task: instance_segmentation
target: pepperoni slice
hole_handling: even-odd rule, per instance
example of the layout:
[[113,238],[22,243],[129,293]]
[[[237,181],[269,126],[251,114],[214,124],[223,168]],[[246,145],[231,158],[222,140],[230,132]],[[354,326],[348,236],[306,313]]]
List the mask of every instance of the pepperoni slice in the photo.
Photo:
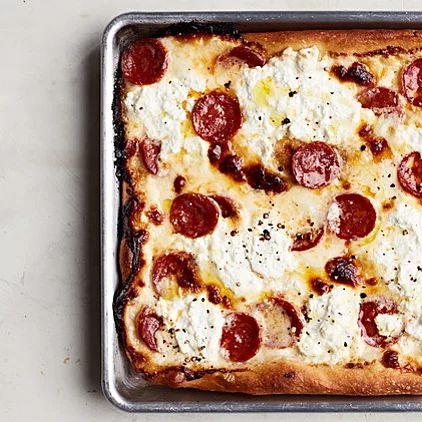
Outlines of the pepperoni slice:
[[146,137],[142,142],[140,146],[140,150],[142,159],[147,170],[153,175],[157,175],[159,171],[159,165],[158,160],[161,149],[161,143],[157,141],[152,140]]
[[146,345],[150,350],[158,352],[158,346],[156,336],[156,332],[163,326],[162,318],[155,313],[149,307],[145,307],[138,315],[136,319],[137,332],[139,337]]
[[366,343],[372,346],[383,348],[397,342],[401,334],[395,337],[387,337],[380,334],[376,325],[375,318],[380,314],[392,314],[397,313],[396,305],[390,300],[382,298],[374,301],[367,301],[361,304],[358,323],[361,329],[362,335]]
[[334,148],[323,142],[316,141],[302,146],[292,155],[292,169],[294,177],[299,184],[305,187],[312,189],[320,188],[329,185],[340,173],[340,167],[338,157]]
[[369,108],[373,110],[376,114],[380,114],[383,112],[390,112],[397,108],[399,101],[398,94],[394,91],[385,87],[375,87],[363,91],[358,95],[358,99],[361,104],[363,108]]
[[221,345],[227,352],[229,359],[234,362],[244,362],[252,358],[257,352],[261,343],[259,326],[256,320],[251,316],[244,313],[232,313],[227,319],[222,331]]
[[203,139],[210,142],[226,141],[233,137],[240,128],[242,121],[242,117],[238,100],[234,97],[217,91],[213,91],[205,95],[198,100],[192,110],[192,122],[195,132]]
[[170,252],[155,258],[152,270],[152,282],[156,291],[161,294],[166,288],[170,287],[169,284],[174,279],[181,288],[189,289],[195,291],[199,286],[199,282],[197,274],[197,268],[195,259],[192,254],[185,252]]
[[328,261],[325,266],[325,270],[330,279],[336,282],[350,285],[355,286],[360,282],[360,278],[359,271],[352,258],[350,257],[337,257]]
[[218,223],[219,212],[217,204],[213,200],[202,194],[196,193],[185,193],[187,194],[182,194],[175,198],[171,206],[170,213],[170,220],[176,232],[182,234],[187,237],[194,238],[204,236],[211,233]]
[[234,217],[238,215],[238,212],[237,207],[233,199],[220,195],[212,195],[211,198],[217,202],[220,208],[221,214],[223,218],[227,218]]
[[121,66],[122,73],[124,78],[133,84],[142,85],[148,85],[159,81],[163,76],[167,68],[167,54],[165,48],[159,40],[155,39],[144,39],[135,42],[124,51],[122,55]]
[[418,198],[422,198],[422,158],[420,153],[415,151],[410,153],[403,158],[398,167],[397,173],[399,182],[402,188],[408,193]]
[[293,251],[304,251],[312,248],[316,246],[322,238],[324,233],[324,229],[322,226],[321,228],[313,229],[303,232],[296,234],[291,249]]
[[270,298],[267,302],[259,304],[257,307],[265,321],[265,343],[268,347],[280,349],[290,347],[298,340],[303,328],[303,323],[299,316],[299,313],[293,305],[287,301],[281,298]]
[[356,193],[349,193],[345,194],[341,194],[334,199],[339,209],[339,220],[334,223],[336,224],[331,224],[331,228],[340,239],[351,240],[367,236],[374,228],[376,223],[376,212],[372,204],[368,198]]
[[422,57],[414,61],[409,65],[407,66],[402,75],[402,91],[409,103],[413,105],[418,107],[422,107]]
[[247,46],[242,45],[235,47],[227,53],[223,54],[218,58],[218,62],[231,64],[232,63],[243,63],[250,67],[264,66],[266,62],[265,56],[253,49]]

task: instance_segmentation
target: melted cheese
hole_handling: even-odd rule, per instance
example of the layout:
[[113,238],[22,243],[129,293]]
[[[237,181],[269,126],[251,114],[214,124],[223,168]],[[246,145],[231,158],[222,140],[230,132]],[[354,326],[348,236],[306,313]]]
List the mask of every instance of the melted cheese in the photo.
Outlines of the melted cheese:
[[[392,347],[404,356],[422,355],[422,208],[414,199],[401,191],[396,176],[396,166],[403,155],[413,150],[422,151],[422,131],[419,112],[412,110],[401,96],[402,115],[377,117],[371,110],[362,108],[356,97],[360,89],[356,84],[339,82],[328,70],[338,61],[349,66],[356,59],[352,57],[335,59],[320,54],[316,47],[295,51],[290,48],[261,67],[238,66],[231,70],[215,64],[215,59],[238,43],[217,37],[184,42],[170,37],[163,40],[169,55],[169,65],[164,77],[157,83],[145,86],[128,86],[125,98],[126,137],[147,137],[161,141],[160,161],[166,164],[167,173],[159,176],[145,175],[137,191],[145,198],[146,208],[153,205],[163,212],[165,219],[161,226],[148,225],[149,239],[143,248],[144,266],[140,275],[145,284],[140,294],[129,303],[125,316],[129,339],[136,349],[147,350],[138,336],[134,323],[136,316],[146,303],[163,318],[164,327],[156,333],[160,353],[150,353],[151,360],[158,365],[193,364],[207,368],[211,366],[236,366],[221,353],[220,339],[226,313],[245,312],[255,316],[265,331],[265,324],[255,307],[271,295],[281,295],[298,309],[307,308],[307,321],[297,344],[285,349],[272,349],[263,345],[249,364],[286,358],[316,364],[344,364],[351,361],[371,361],[380,359],[383,350],[367,345],[362,338],[358,324],[360,298],[358,289],[336,285],[329,293],[319,296],[311,293],[309,281],[315,276],[326,278],[324,265],[331,258],[353,252],[367,266],[368,276],[380,277],[382,293],[397,300],[399,313],[378,315],[375,322],[381,335],[393,337],[403,330],[399,342]],[[258,161],[274,171],[278,171],[274,148],[278,141],[287,138],[308,142],[319,140],[336,146],[343,160],[341,178],[323,189],[311,190],[293,184],[286,193],[272,196],[233,181],[213,168],[207,157],[208,144],[194,133],[189,119],[196,99],[215,88],[238,97],[243,117],[241,128],[232,140],[234,150],[247,161]],[[168,217],[174,195],[173,182],[177,174],[186,177],[185,192],[228,195],[239,207],[239,217],[235,219],[220,218],[215,230],[209,235],[192,240],[174,232]],[[232,299],[232,310],[210,303],[203,290],[197,293],[176,289],[172,297],[158,298],[151,285],[151,267],[154,257],[168,250],[179,250],[193,253],[204,285],[215,284]],[[349,182],[351,192],[359,192],[368,197],[377,209],[377,227],[368,237],[347,244],[336,236],[341,212],[333,199],[345,190],[341,181]],[[363,123],[372,125],[374,135],[387,139],[393,155],[375,164],[368,147],[364,152],[358,133]],[[397,79],[400,69],[395,58],[367,58],[381,85],[397,90]],[[320,243],[309,251],[291,252],[291,246],[296,234],[306,231],[312,227],[324,227],[325,233]],[[387,211],[381,206],[388,200],[393,208]]]
[[317,47],[297,51],[287,48],[280,57],[274,57],[263,67],[251,68],[245,67],[237,78],[234,88],[242,108],[244,120],[239,136],[245,139],[250,149],[267,163],[271,164],[274,143],[278,140],[287,137],[309,142],[316,140],[323,140],[335,145],[347,143],[354,139],[357,127],[361,121],[361,114],[373,114],[366,110],[362,110],[360,103],[355,99],[356,87],[352,84],[343,84],[331,76],[327,69],[332,65],[329,59],[321,60]]
[[160,351],[166,353],[169,347],[174,350],[183,355],[193,356],[200,359],[204,358],[212,362],[217,361],[220,355],[220,340],[224,321],[224,317],[219,307],[212,305],[204,295],[195,296],[190,295],[182,299],[169,301],[161,298],[158,302],[156,308],[157,313],[163,317],[164,323],[164,327],[161,331],[160,336]]
[[359,333],[357,321],[359,313],[359,296],[356,291],[349,288],[336,286],[327,294],[310,299],[307,309],[307,316],[310,320],[305,326],[303,330],[298,344],[298,348],[305,357],[307,361],[314,363],[327,363],[334,364],[351,358],[355,343]]

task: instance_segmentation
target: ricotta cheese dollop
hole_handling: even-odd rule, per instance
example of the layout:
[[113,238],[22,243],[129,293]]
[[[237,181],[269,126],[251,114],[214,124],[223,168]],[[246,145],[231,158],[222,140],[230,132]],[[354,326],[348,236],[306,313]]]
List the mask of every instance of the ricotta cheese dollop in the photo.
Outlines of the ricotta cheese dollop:
[[341,361],[345,361],[350,358],[355,347],[356,338],[359,336],[358,320],[360,299],[358,293],[352,289],[340,286],[335,286],[329,293],[316,297],[310,298],[307,308],[307,317],[309,321],[304,326],[298,345],[299,350],[305,357],[307,361],[314,363],[322,363],[335,364]]

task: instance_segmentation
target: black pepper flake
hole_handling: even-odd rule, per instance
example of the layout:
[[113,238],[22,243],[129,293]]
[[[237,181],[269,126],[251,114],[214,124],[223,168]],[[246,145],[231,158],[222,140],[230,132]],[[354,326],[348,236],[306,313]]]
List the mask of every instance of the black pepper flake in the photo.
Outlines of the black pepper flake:
[[269,213],[264,213],[263,216],[264,219],[268,219],[269,217]]
[[365,151],[366,149],[366,145],[361,145],[360,149],[361,151]]
[[344,342],[344,347],[348,347],[348,346],[347,342]]
[[367,297],[367,294],[362,292],[361,294],[360,292],[360,298],[364,299],[365,298]]
[[395,186],[395,184],[393,183],[389,185],[391,186],[389,187],[394,188]]
[[290,119],[286,117],[286,118],[283,119],[281,123],[283,124],[281,125],[285,125],[291,123]]
[[230,233],[230,234],[232,237],[236,235],[238,233],[237,230],[232,230]]
[[297,95],[297,91],[290,91],[289,93],[289,97],[293,97],[296,93]]
[[227,88],[228,89],[231,85],[231,81],[227,81],[229,82],[224,83],[225,88]]
[[260,116],[258,116],[258,120],[261,121],[262,119],[262,117]]

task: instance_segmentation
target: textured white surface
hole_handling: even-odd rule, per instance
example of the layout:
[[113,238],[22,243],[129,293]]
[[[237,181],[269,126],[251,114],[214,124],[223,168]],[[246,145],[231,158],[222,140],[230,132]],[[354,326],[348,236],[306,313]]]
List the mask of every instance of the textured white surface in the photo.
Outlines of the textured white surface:
[[[204,1],[182,0],[106,1],[0,0],[1,93],[0,98],[0,245],[0,420],[7,422],[24,421],[154,421],[170,419],[170,415],[125,415],[112,408],[103,398],[99,384],[99,329],[98,172],[98,139],[99,41],[103,28],[110,19],[120,13],[133,10],[254,10],[258,5],[261,10],[369,9],[376,10],[416,10],[421,8],[420,0],[357,0],[353,2],[308,0],[282,1],[262,0]],[[191,420],[248,421],[256,420],[323,421],[394,421],[398,415],[372,414],[301,415],[253,414],[248,415],[171,415],[173,421]],[[417,422],[421,418],[420,414],[407,414],[402,420]]]

